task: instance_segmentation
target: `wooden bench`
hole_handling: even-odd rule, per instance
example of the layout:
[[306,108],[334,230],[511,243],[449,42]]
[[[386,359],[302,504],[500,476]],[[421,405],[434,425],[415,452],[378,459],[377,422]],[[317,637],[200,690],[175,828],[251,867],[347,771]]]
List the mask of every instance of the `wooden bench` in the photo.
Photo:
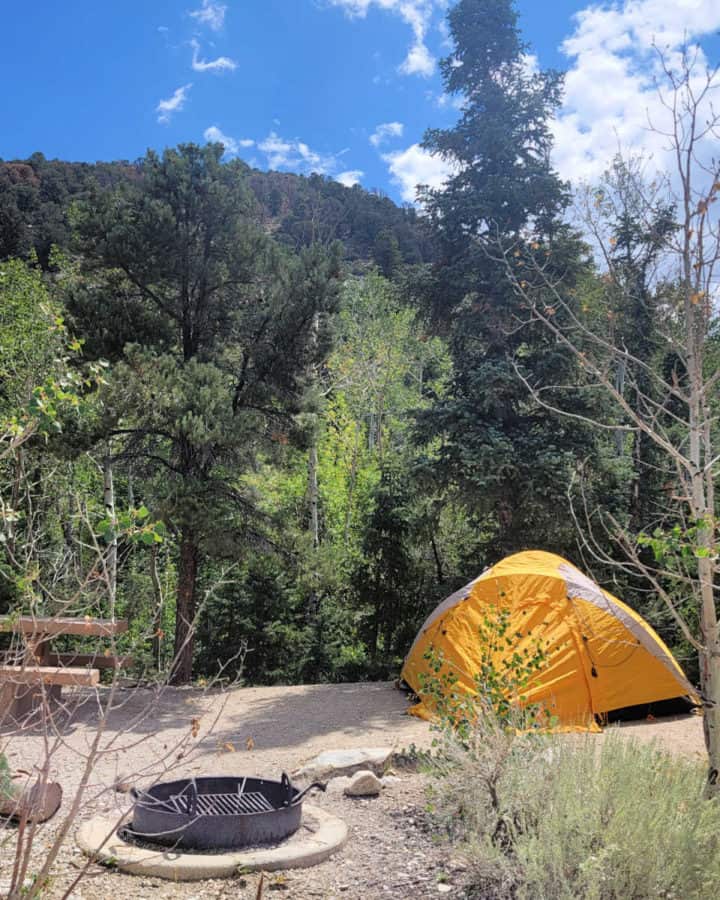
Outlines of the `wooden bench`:
[[128,627],[127,620],[111,620],[92,618],[6,616],[0,618],[0,631],[12,631],[23,635],[25,643],[22,664],[0,664],[0,717],[6,712],[13,721],[24,719],[39,706],[43,695],[42,686],[47,686],[46,694],[51,698],[60,701],[62,686],[94,686],[99,683],[100,669],[118,669],[130,664],[131,657],[117,657],[108,653],[87,654],[74,652],[59,654],[50,652],[49,640],[60,635],[107,637],[126,632]]
[[60,702],[62,686],[93,686],[99,683],[100,669],[73,667],[39,666],[40,665],[0,665],[0,719],[5,710],[11,725],[23,721],[41,705],[43,693],[42,685],[47,687],[46,696],[53,702]]
[[0,631],[8,632],[10,631],[21,632],[27,635],[38,635],[44,638],[60,635],[74,635],[101,636],[108,637],[127,632],[128,628],[128,621],[120,619],[114,620],[86,617],[60,617],[2,616],[0,620]]
[[0,680],[18,684],[25,684],[72,685],[93,686],[99,683],[99,670],[90,668],[25,665],[0,665]]
[[99,654],[85,654],[68,652],[61,654],[48,653],[47,658],[47,665],[57,667],[61,666],[74,667],[93,667],[99,669],[117,669],[130,667],[134,661],[132,656],[119,656]]

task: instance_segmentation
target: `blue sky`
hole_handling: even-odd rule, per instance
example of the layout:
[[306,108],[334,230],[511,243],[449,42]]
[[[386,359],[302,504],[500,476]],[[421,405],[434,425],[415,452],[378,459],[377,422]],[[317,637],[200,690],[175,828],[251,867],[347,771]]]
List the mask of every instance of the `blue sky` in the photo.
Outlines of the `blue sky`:
[[[0,41],[0,75],[4,89],[0,98],[0,158],[25,157],[39,149],[49,157],[88,161],[138,158],[145,150],[223,135],[229,150],[257,166],[304,172],[316,170],[346,182],[384,190],[397,200],[411,200],[417,180],[437,182],[445,167],[416,146],[426,127],[452,125],[458,111],[444,94],[435,61],[448,51],[443,25],[448,0],[151,0],[65,0],[37,0],[27,7],[13,3],[4,13]],[[636,0],[591,6],[581,0],[518,0],[521,27],[540,65],[568,69],[568,95],[557,125],[557,165],[567,178],[592,178],[620,144],[636,147],[646,141],[646,110],[653,105],[652,60],[648,35],[658,35],[672,50],[686,34],[702,41],[710,58],[718,54],[719,0]]]

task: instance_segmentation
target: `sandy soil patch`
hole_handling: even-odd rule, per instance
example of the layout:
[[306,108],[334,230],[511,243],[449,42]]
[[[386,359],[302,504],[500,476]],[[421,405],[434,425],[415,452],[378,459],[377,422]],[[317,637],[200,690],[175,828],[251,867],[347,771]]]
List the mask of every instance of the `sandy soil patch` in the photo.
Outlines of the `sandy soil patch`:
[[[129,796],[112,790],[118,780],[145,786],[159,779],[197,774],[242,774],[278,777],[282,771],[293,772],[324,750],[369,747],[429,747],[433,736],[427,723],[406,714],[407,699],[389,683],[244,688],[217,695],[190,689],[169,689],[156,701],[148,689],[123,693],[123,705],[111,717],[80,820],[100,814],[121,816],[130,806]],[[425,818],[425,781],[422,775],[405,770],[377,799],[355,800],[337,794],[313,795],[312,802],[342,817],[350,825],[350,839],[344,850],[324,864],[268,878],[267,897],[369,900],[373,898],[462,896],[463,864],[433,838]],[[258,875],[183,885],[130,876],[95,866],[72,896],[86,900],[155,898],[256,897]],[[80,779],[82,757],[94,735],[99,708],[91,698],[60,733],[51,776],[62,783],[69,798]],[[624,736],[656,741],[671,752],[703,756],[702,721],[697,716],[616,725]],[[13,736],[6,750],[12,768],[28,768],[41,756],[43,739],[40,735]],[[59,875],[48,896],[58,898],[83,859],[71,839],[58,867]],[[4,840],[0,829],[0,895],[13,855],[12,841]],[[189,749],[176,750],[176,745],[190,734],[197,718],[200,728]],[[46,844],[62,820],[58,817],[45,827],[39,843]]]

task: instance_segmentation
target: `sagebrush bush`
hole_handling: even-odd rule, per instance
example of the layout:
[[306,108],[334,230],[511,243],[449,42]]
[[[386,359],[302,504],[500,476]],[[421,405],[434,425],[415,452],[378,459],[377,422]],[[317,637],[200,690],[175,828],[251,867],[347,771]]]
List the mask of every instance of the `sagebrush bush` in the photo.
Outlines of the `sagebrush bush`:
[[706,772],[699,763],[668,755],[654,746],[625,739],[610,731],[604,737],[518,734],[485,724],[471,746],[448,743],[433,802],[435,813],[454,839],[464,843],[477,897],[527,900],[637,900],[656,898],[688,900],[720,896],[720,803],[702,798]]

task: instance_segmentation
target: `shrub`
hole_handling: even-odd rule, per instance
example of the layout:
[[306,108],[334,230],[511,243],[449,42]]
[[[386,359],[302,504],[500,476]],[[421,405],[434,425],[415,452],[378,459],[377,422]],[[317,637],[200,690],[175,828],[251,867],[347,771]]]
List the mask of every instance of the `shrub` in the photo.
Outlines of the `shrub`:
[[[521,649],[513,649],[520,634],[512,632],[510,609],[499,605],[488,605],[478,630],[478,646],[477,671],[471,673],[459,672],[445,657],[442,651],[431,645],[424,655],[429,671],[420,674],[420,694],[424,703],[434,712],[436,730],[451,732],[470,744],[481,719],[483,728],[537,729],[547,729],[555,724],[549,712],[542,704],[528,702],[528,692],[548,659],[538,639]],[[472,684],[471,691],[464,684]]]
[[642,900],[646,898],[689,900],[720,895],[720,802],[703,799],[705,768],[693,761],[672,757],[651,745],[630,741],[611,731],[604,736],[545,736],[510,733],[484,720],[470,752],[462,745],[447,743],[433,807],[452,839],[463,843],[470,865],[472,887],[477,897],[528,900]]

